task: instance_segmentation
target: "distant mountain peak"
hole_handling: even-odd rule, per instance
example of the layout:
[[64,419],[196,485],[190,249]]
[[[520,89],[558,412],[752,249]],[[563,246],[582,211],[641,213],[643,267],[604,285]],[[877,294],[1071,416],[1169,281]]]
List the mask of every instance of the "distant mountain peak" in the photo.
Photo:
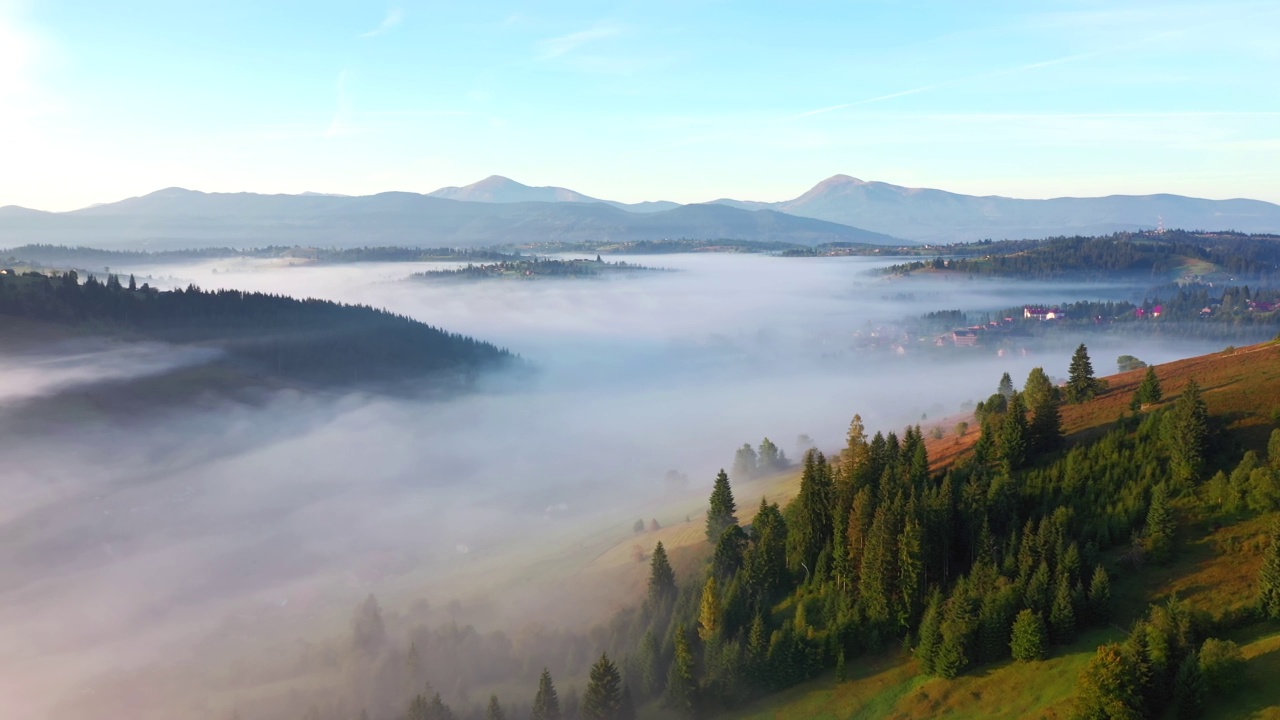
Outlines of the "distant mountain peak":
[[815,185],[814,189],[845,184],[864,185],[868,183],[858,178],[843,174],[836,174],[822,181]]

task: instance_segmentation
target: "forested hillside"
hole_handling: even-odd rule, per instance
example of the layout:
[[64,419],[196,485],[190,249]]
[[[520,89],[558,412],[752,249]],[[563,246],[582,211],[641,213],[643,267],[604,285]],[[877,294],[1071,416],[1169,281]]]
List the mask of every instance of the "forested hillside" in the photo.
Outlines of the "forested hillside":
[[1042,280],[1072,278],[1103,279],[1139,275],[1158,281],[1177,275],[1204,276],[1218,273],[1225,279],[1257,282],[1274,280],[1280,263],[1280,241],[1273,235],[1256,236],[1231,233],[1200,233],[1170,231],[1163,233],[1126,233],[1097,237],[1062,237],[1039,241],[1019,241],[996,243],[977,243],[937,248],[937,258],[890,266],[884,272],[894,274],[925,270]]
[[480,371],[510,363],[514,356],[495,346],[370,307],[229,290],[206,292],[192,285],[184,290],[162,291],[129,280],[126,286],[113,274],[104,283],[91,276],[82,284],[74,271],[55,277],[32,273],[21,276],[0,275],[0,316],[10,316],[79,327],[87,331],[129,335],[175,343],[198,343],[222,349],[229,360],[252,370],[283,379],[318,384],[352,384],[374,386],[429,377],[456,379],[473,377]]
[[[745,462],[717,476],[698,539],[680,547],[655,546],[646,557],[647,590],[635,603],[592,630],[523,633],[518,642],[451,622],[390,625],[372,597],[357,610],[352,637],[328,644],[322,667],[352,667],[345,689],[292,700],[293,713],[312,719],[555,718],[901,716],[1152,718],[1165,716],[1241,717],[1280,699],[1261,677],[1280,642],[1280,431],[1274,407],[1280,395],[1280,344],[1267,344],[1099,378],[1083,344],[1073,356],[1069,381],[1058,387],[1037,367],[1019,387],[1007,373],[970,415],[897,432],[869,431],[855,414],[844,447],[829,456],[813,449],[802,458],[793,500],[738,507],[733,486],[754,476]],[[677,572],[672,552],[704,558],[695,569]],[[112,694],[98,687],[94,703]]]

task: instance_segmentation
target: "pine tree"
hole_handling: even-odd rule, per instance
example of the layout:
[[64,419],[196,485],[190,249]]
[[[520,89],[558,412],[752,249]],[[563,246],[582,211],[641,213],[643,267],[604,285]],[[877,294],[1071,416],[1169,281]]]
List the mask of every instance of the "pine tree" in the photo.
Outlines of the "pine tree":
[[757,473],[757,456],[755,451],[750,444],[745,444],[735,453],[735,460],[733,468],[733,476],[736,480],[745,481],[755,477]]
[[1016,617],[1012,627],[1012,635],[1010,643],[1010,648],[1014,659],[1021,662],[1026,662],[1045,659],[1048,642],[1047,633],[1044,622],[1039,614],[1029,609],[1023,609]]
[[764,684],[770,637],[764,623],[763,615],[758,612],[754,617],[747,636],[747,655],[746,662],[748,677],[752,684],[759,685]]
[[1082,343],[1078,347],[1073,355],[1070,365],[1067,387],[1068,400],[1073,403],[1081,403],[1093,398],[1097,390],[1097,382],[1089,355],[1086,346]]
[[656,545],[652,555],[650,577],[648,583],[648,595],[651,602],[656,606],[664,603],[675,596],[676,592],[675,574],[670,564],[663,544],[660,540]]
[[1145,548],[1157,563],[1167,561],[1172,553],[1176,526],[1176,522],[1168,503],[1168,496],[1163,484],[1153,490],[1146,521]]
[[137,286],[135,278],[133,274],[130,274],[129,279],[128,290],[132,292],[137,290]]
[[1013,383],[1010,375],[1008,372],[1004,372],[1001,377],[998,387],[998,394],[1003,396],[1007,399],[1013,395],[1014,391]]
[[618,669],[605,653],[591,668],[588,685],[582,699],[581,716],[584,720],[616,720],[621,703],[621,678]]
[[491,695],[487,709],[486,720],[506,720],[506,716],[497,696],[495,694]]
[[1168,449],[1170,454],[1170,469],[1175,481],[1186,482],[1197,480],[1203,470],[1209,435],[1207,408],[1197,383],[1191,380],[1175,402],[1171,413],[1166,418],[1165,430]]
[[735,575],[743,566],[745,550],[748,544],[748,536],[736,523],[725,528],[717,542],[713,555],[712,564],[713,573],[722,579],[728,579]]
[[1025,404],[1032,414],[1028,427],[1029,445],[1034,452],[1041,453],[1054,451],[1061,445],[1062,437],[1059,393],[1041,368],[1034,368],[1028,378],[1024,395]]
[[1069,577],[1064,573],[1060,577],[1050,611],[1049,622],[1053,642],[1059,644],[1067,644],[1075,639],[1076,629],[1076,621],[1072,590]]
[[684,627],[677,627],[675,635],[675,652],[668,676],[666,705],[680,715],[686,717],[696,716],[698,684],[695,672],[693,654]]
[[923,533],[919,523],[913,518],[909,518],[905,523],[899,539],[898,548],[898,619],[900,627],[905,631],[913,627],[921,609],[925,584]]
[[1173,691],[1173,700],[1175,715],[1178,720],[1191,720],[1200,716],[1203,711],[1205,698],[1207,689],[1205,679],[1201,671],[1199,654],[1193,649],[1184,658],[1175,677]]
[[1147,404],[1159,402],[1163,396],[1161,385],[1155,370],[1154,366],[1149,366],[1137,390],[1137,398],[1141,404]]
[[1028,428],[1022,396],[1016,393],[1010,400],[1009,405],[1001,425],[999,439],[999,450],[1001,463],[1007,473],[1013,473],[1025,464],[1028,454]]
[[557,693],[548,669],[544,668],[539,680],[539,686],[532,705],[530,720],[561,720],[561,712]]
[[1271,525],[1269,544],[1264,554],[1263,564],[1259,571],[1258,579],[1260,608],[1265,616],[1274,619],[1280,619],[1280,521],[1276,521]]
[[805,453],[799,491],[793,503],[796,520],[788,528],[788,563],[795,572],[807,567],[810,576],[816,569],[816,562],[820,553],[830,542],[833,530],[831,511],[834,491],[829,467],[822,453],[813,448]]
[[894,583],[893,565],[896,558],[895,539],[897,532],[896,523],[887,508],[882,505],[876,509],[863,551],[859,575],[861,599],[869,621],[878,624],[888,623],[893,617],[893,601],[892,590]]
[[941,642],[941,631],[942,613],[940,592],[935,589],[931,594],[924,613],[918,632],[918,638],[915,654],[923,672],[932,676],[936,671],[935,662]]
[[1090,616],[1097,622],[1106,622],[1110,617],[1111,592],[1109,576],[1104,567],[1100,565],[1095,568],[1089,587],[1088,597]]
[[708,541],[714,543],[718,542],[727,528],[738,523],[735,513],[736,507],[728,476],[722,468],[715,479],[714,488],[709,500],[709,508],[706,518],[706,530]]
[[700,608],[698,633],[701,640],[705,643],[711,643],[719,637],[722,624],[721,618],[722,612],[720,595],[715,575],[711,575],[704,586]]
[[386,640],[386,632],[378,601],[374,595],[369,594],[357,609],[352,621],[353,644],[357,650],[366,655],[376,655],[382,648]]

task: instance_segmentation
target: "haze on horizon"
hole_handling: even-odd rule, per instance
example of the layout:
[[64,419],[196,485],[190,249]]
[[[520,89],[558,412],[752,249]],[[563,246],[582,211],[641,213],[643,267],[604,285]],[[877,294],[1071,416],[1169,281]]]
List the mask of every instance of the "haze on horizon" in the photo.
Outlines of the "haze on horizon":
[[1002,3],[971,7],[940,2],[806,4],[803,8],[702,2],[608,7],[571,2],[544,6],[329,2],[303,6],[238,1],[198,7],[149,2],[111,4],[1,0],[0,13],[0,203],[61,211],[177,186],[207,191],[374,193],[391,190],[427,192],[500,173],[530,185],[562,186],[608,200],[701,202],[720,197],[766,201],[789,199],[836,172],[903,185],[1026,198],[1167,192],[1209,198],[1245,197],[1280,202],[1280,97],[1270,91],[1280,63],[1273,39],[1280,26],[1280,2],[1172,3]]

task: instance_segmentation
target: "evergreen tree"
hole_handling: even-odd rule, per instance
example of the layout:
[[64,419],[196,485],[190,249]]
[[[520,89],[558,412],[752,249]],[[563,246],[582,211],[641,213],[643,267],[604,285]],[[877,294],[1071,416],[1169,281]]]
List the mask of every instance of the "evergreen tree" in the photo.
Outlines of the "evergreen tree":
[[1043,620],[1039,614],[1029,609],[1023,609],[1016,617],[1012,627],[1012,635],[1010,643],[1010,648],[1014,659],[1021,662],[1026,662],[1045,659],[1048,643],[1047,632]]
[[754,685],[763,685],[765,681],[765,675],[770,639],[761,613],[757,612],[750,627],[747,638],[747,668],[748,678]]
[[129,278],[128,289],[129,291],[133,292],[137,290],[137,286],[135,278],[133,274],[130,274]]
[[1264,616],[1274,619],[1280,619],[1280,521],[1275,521],[1271,526],[1269,544],[1265,551],[1263,564],[1259,571],[1258,579],[1260,608]]
[[[1034,452],[1041,453],[1052,452],[1060,446],[1062,439],[1059,393],[1040,368],[1036,368],[1029,377],[1027,383],[1029,390],[1025,395],[1026,403],[1031,412],[1031,419],[1028,428],[1029,445]],[[1036,376],[1036,370],[1040,370],[1041,381],[1032,381]],[[1034,392],[1029,391],[1034,387]]]
[[722,468],[716,478],[713,491],[709,500],[709,508],[706,518],[706,530],[708,541],[714,543],[718,542],[727,528],[738,523],[735,513],[736,507],[728,476]]
[[539,686],[534,699],[530,715],[530,720],[561,720],[561,712],[557,693],[548,669],[544,668],[539,680]]
[[775,472],[785,467],[785,456],[779,448],[767,437],[762,440],[759,446],[758,453],[758,468],[761,473],[770,473]]
[[368,656],[376,655],[386,643],[386,632],[378,601],[374,595],[369,594],[357,609],[352,621],[353,644],[357,650]]
[[1209,435],[1207,409],[1197,382],[1191,380],[1176,401],[1170,414],[1166,419],[1165,429],[1170,457],[1170,469],[1174,479],[1180,482],[1187,482],[1197,480],[1203,470]]
[[1111,589],[1109,575],[1102,566],[1098,565],[1095,569],[1090,584],[1088,594],[1089,612],[1095,622],[1106,622],[1110,617]]
[[506,716],[502,707],[496,694],[492,694],[490,698],[486,716],[487,720],[506,720]]
[[1199,655],[1193,650],[1184,657],[1175,678],[1173,692],[1173,700],[1175,715],[1178,720],[1192,720],[1200,716],[1203,711],[1205,698],[1207,691],[1205,679],[1201,671]]
[[895,582],[894,564],[896,559],[895,544],[897,533],[896,523],[890,510],[882,505],[876,509],[862,554],[862,561],[859,573],[861,599],[868,621],[882,626],[894,618],[893,607],[893,589]]
[[588,685],[583,695],[580,713],[583,720],[617,720],[622,698],[621,678],[618,669],[605,653],[591,668]]
[[1001,425],[999,439],[999,450],[1001,463],[1006,473],[1012,473],[1024,466],[1028,455],[1028,426],[1021,394],[1016,394],[1009,400],[1009,405]]
[[701,640],[709,644],[718,639],[722,626],[721,614],[722,616],[721,601],[718,586],[715,575],[710,575],[703,589],[700,609],[698,633]]
[[755,477],[757,473],[757,456],[755,451],[750,444],[744,444],[735,454],[735,459],[733,469],[733,476],[736,480],[745,481]]
[[1069,577],[1064,573],[1060,577],[1050,611],[1049,622],[1053,642],[1060,644],[1067,644],[1075,639],[1076,629],[1076,621],[1072,590]]
[[698,681],[695,674],[694,657],[684,627],[676,628],[675,639],[675,652],[667,681],[667,692],[666,705],[682,717],[695,717],[697,710]]
[[998,394],[1006,398],[1010,398],[1014,392],[1014,386],[1010,375],[1008,372],[1004,372],[1001,377],[998,387]]
[[1086,346],[1082,343],[1078,347],[1073,355],[1070,365],[1067,387],[1067,396],[1069,401],[1073,403],[1082,403],[1092,398],[1096,393],[1098,385]]
[[1176,528],[1176,521],[1169,506],[1167,492],[1162,484],[1153,490],[1146,521],[1145,548],[1157,563],[1167,561],[1172,553]]
[[739,525],[733,524],[725,528],[717,542],[712,560],[712,570],[714,574],[722,579],[732,578],[743,566],[745,551],[748,544],[748,536]]
[[832,505],[834,490],[829,467],[822,453],[813,448],[805,453],[799,491],[793,503],[796,521],[788,527],[788,565],[797,572],[807,569],[809,576],[817,570],[816,562],[823,549],[829,544],[833,532]]
[[1163,396],[1161,385],[1155,370],[1154,366],[1149,366],[1137,390],[1137,398],[1141,404],[1147,404],[1159,402]]
[[919,522],[910,517],[905,523],[898,542],[898,586],[897,591],[899,599],[898,618],[900,627],[905,631],[913,627],[920,612],[926,583],[924,561],[923,532]]
[[676,593],[676,584],[674,572],[670,564],[663,544],[660,540],[656,545],[652,555],[650,577],[648,583],[648,595],[651,602],[656,606],[660,605],[673,598]]

